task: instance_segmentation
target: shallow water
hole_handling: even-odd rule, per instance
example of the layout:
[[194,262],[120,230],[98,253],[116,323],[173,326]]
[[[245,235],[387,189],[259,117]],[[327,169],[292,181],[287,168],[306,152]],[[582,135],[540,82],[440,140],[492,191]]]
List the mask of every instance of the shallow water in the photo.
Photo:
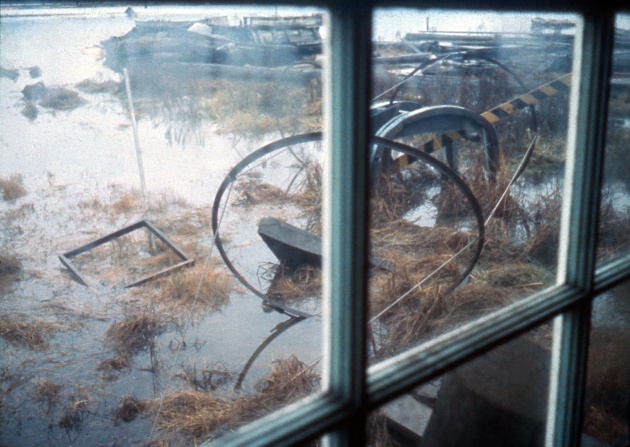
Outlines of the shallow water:
[[[226,306],[206,314],[196,312],[192,321],[185,312],[167,324],[167,331],[155,338],[151,350],[142,350],[132,357],[132,366],[119,371],[102,371],[97,366],[114,353],[104,340],[107,329],[137,306],[150,309],[154,305],[151,286],[97,295],[71,278],[57,256],[141,219],[140,182],[131,119],[124,101],[108,93],[78,93],[87,103],[71,111],[40,108],[37,117],[31,120],[21,113],[25,105],[21,89],[41,81],[48,87],[73,87],[85,78],[96,82],[121,81],[120,75],[104,67],[99,45],[105,39],[128,32],[134,25],[118,8],[105,16],[85,13],[65,19],[61,28],[57,19],[43,16],[18,17],[2,16],[1,66],[19,71],[18,79],[0,78],[0,179],[20,174],[28,194],[13,201],[0,201],[0,244],[3,253],[18,257],[22,266],[22,279],[3,291],[0,300],[1,313],[27,320],[53,323],[57,329],[44,350],[33,350],[1,340],[0,385],[1,395],[0,442],[3,446],[50,445],[142,444],[151,431],[152,420],[139,418],[130,423],[116,422],[113,414],[122,397],[131,394],[140,399],[160,397],[168,390],[181,389],[185,386],[173,373],[210,367],[230,373],[228,381],[216,392],[229,394],[254,351],[287,316],[263,309],[262,302],[236,285]],[[176,244],[191,243],[201,255],[196,261],[202,265],[211,248],[210,210],[217,188],[231,166],[265,141],[252,141],[219,134],[211,121],[200,122],[193,137],[180,144],[168,139],[168,130],[179,123],[145,115],[137,119],[150,209],[149,215]],[[254,384],[269,371],[272,360],[294,354],[308,365],[320,356],[321,320],[317,316],[292,327],[263,350],[243,379],[242,392],[252,392]],[[46,377],[62,387],[58,398],[49,406],[34,399],[35,386]],[[85,400],[75,427],[62,423],[65,410]],[[242,215],[231,213],[222,222],[226,231],[238,232]],[[130,193],[133,205],[123,213],[114,205]],[[30,78],[29,67],[39,66],[42,77]],[[217,259],[217,268],[225,269]]]

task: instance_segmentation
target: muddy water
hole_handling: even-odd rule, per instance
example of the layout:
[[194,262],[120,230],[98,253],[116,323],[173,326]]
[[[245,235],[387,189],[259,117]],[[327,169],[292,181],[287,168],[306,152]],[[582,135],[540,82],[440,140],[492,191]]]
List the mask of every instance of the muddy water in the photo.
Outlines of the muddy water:
[[[58,255],[141,219],[140,181],[130,117],[123,100],[109,93],[79,93],[85,104],[71,110],[47,109],[38,105],[36,117],[24,115],[23,88],[41,81],[48,88],[64,87],[75,91],[75,84],[86,79],[96,82],[121,81],[120,75],[104,67],[99,45],[105,39],[128,32],[135,24],[117,9],[107,15],[83,14],[60,19],[43,16],[2,16],[1,66],[18,72],[18,79],[0,78],[0,179],[20,175],[28,194],[13,201],[0,201],[0,254],[14,256],[22,263],[19,281],[0,291],[0,313],[20,320],[53,324],[54,332],[43,349],[31,349],[0,339],[0,443],[4,446],[37,445],[140,445],[150,436],[152,420],[140,418],[128,423],[115,420],[114,413],[124,395],[133,395],[139,399],[158,398],[169,391],[187,388],[182,380],[173,376],[186,370],[214,369],[227,372],[228,377],[215,392],[229,395],[249,358],[277,325],[288,319],[285,315],[264,310],[261,301],[235,284],[228,304],[215,311],[197,312],[191,320],[186,312],[164,318],[166,330],[155,338],[150,348],[133,355],[131,367],[119,371],[98,369],[102,361],[115,355],[112,348],[104,342],[107,328],[137,308],[154,309],[151,287],[96,294],[74,280],[60,262]],[[216,189],[232,165],[266,141],[248,141],[233,135],[218,134],[215,123],[203,120],[195,130],[197,136],[177,145],[167,136],[174,123],[142,116],[137,122],[151,211],[148,217],[164,226],[163,231],[176,243],[192,247],[202,264],[212,247],[212,232],[208,221]],[[242,392],[251,392],[257,380],[269,371],[272,360],[294,354],[308,365],[320,356],[321,319],[315,316],[292,327],[263,350],[243,379]],[[38,400],[35,390],[44,378],[62,387],[51,401]],[[223,229],[238,234],[241,214],[227,213]],[[64,417],[72,409],[79,410],[71,424]],[[126,193],[133,199],[131,207],[121,208]],[[42,76],[32,77],[30,67],[39,67]],[[218,269],[226,269],[216,260]]]

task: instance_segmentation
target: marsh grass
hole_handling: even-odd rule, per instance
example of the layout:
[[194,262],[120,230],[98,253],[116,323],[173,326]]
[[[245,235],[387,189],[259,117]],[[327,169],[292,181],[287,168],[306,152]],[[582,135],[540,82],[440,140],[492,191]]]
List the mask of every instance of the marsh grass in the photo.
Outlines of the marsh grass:
[[197,391],[185,391],[173,392],[165,397],[159,417],[158,427],[163,433],[165,439],[181,437],[192,442],[204,440],[221,430],[231,430],[306,396],[316,391],[319,387],[319,376],[313,369],[315,365],[306,365],[294,356],[273,361],[271,372],[262,378],[256,385],[254,395],[236,395],[233,399],[220,397],[207,392]]
[[139,400],[133,395],[126,395],[121,400],[113,414],[115,423],[117,423],[121,420],[126,423],[132,422],[134,420],[144,412],[147,406],[146,402]]
[[545,194],[541,193],[536,195],[536,202],[529,208],[528,229],[529,236],[525,246],[525,252],[528,256],[545,265],[556,265],[559,242],[561,212],[562,202],[562,195],[559,187]]
[[105,333],[105,344],[115,349],[118,353],[123,354],[132,355],[141,350],[148,348],[154,338],[162,334],[166,329],[166,323],[151,311],[146,311],[128,315],[124,320],[111,323]]
[[302,211],[301,217],[306,219],[305,230],[317,235],[321,235],[322,198],[321,193],[323,184],[322,179],[323,173],[321,164],[315,160],[308,160],[302,163],[303,174],[290,198],[291,203],[299,207]]
[[126,192],[122,193],[120,197],[116,201],[111,204],[110,208],[110,212],[116,214],[126,214],[130,213],[139,208],[141,200],[140,199],[140,195],[138,191],[131,192]]
[[226,370],[208,366],[198,369],[195,364],[191,367],[184,367],[183,371],[174,375],[182,380],[196,391],[209,392],[215,390],[221,386],[226,384],[231,378],[232,374]]
[[[233,284],[232,277],[219,268],[218,269],[212,260],[204,270],[204,262],[198,262],[194,267],[179,271],[153,281],[150,285],[150,295],[156,304],[160,306],[165,310],[181,314],[185,314],[191,310],[191,305],[195,304],[194,311],[203,313],[219,309],[228,303]],[[147,292],[138,291],[143,294]]]
[[66,395],[68,401],[62,404],[60,410],[57,425],[65,430],[68,435],[72,432],[80,433],[85,417],[93,412],[90,406],[94,401],[89,389],[77,383],[75,390],[70,392]]
[[321,275],[321,269],[305,264],[299,266],[295,269],[288,269],[278,264],[273,264],[268,266],[268,270],[262,277],[269,277],[271,282],[270,286],[267,292],[267,296],[272,299],[290,305],[302,302],[307,298],[319,297],[321,293],[322,280]]
[[3,200],[12,202],[16,200],[21,197],[25,196],[28,192],[23,184],[23,178],[21,174],[14,174],[7,178],[0,178],[0,189],[2,192]]
[[0,315],[0,336],[13,345],[26,347],[33,350],[43,350],[48,348],[48,343],[47,339],[53,335],[60,326],[56,324],[39,320],[40,321],[29,321],[21,320],[18,316],[4,315]]
[[259,139],[266,134],[273,132],[291,135],[311,131],[320,127],[322,123],[322,94],[321,81],[315,79],[303,85],[270,82],[217,80],[213,82],[215,88],[208,105],[210,113],[221,126],[224,132],[235,133],[254,140]]
[[233,203],[237,206],[249,206],[263,203],[268,204],[280,204],[288,202],[290,200],[290,196],[278,186],[263,182],[258,179],[248,179],[238,183],[235,188],[238,195]]
[[[554,265],[558,248],[559,219],[562,197],[559,187],[535,187],[533,192],[514,187],[504,195],[512,174],[504,161],[494,176],[489,175],[485,165],[485,154],[467,141],[460,152],[460,174],[482,206],[484,221],[492,211],[494,216],[487,223],[484,251],[470,277],[449,295],[444,294],[472,259],[477,235],[475,215],[463,194],[438,172],[420,163],[414,163],[399,172],[383,172],[371,192],[370,203],[370,232],[371,254],[395,267],[394,271],[371,268],[369,283],[370,317],[378,316],[392,303],[405,296],[400,302],[380,316],[374,327],[377,356],[386,356],[419,342],[456,328],[462,324],[512,303],[518,298],[542,289],[553,283],[555,274],[548,268]],[[276,265],[263,266],[258,273],[271,284],[266,294],[275,300],[293,305],[317,295],[321,287],[320,270],[305,266],[289,271]],[[292,203],[278,190],[267,196],[265,188],[257,203],[286,203],[306,205],[317,199],[321,185],[317,167],[313,166],[303,197],[294,194]],[[425,227],[424,214],[433,212],[433,220]],[[250,185],[252,189],[262,183],[255,177]],[[418,218],[416,210],[421,210],[422,216]]]
[[64,385],[55,384],[50,378],[45,378],[36,382],[33,391],[33,399],[37,402],[44,402],[47,406],[46,414],[49,414],[53,406],[60,402],[60,393]]
[[[552,176],[558,176],[562,174],[565,165],[566,151],[566,140],[550,134],[551,135],[541,135],[532,154],[531,158],[523,174],[523,178],[531,182],[535,185],[540,183]],[[515,163],[521,160],[514,160]]]

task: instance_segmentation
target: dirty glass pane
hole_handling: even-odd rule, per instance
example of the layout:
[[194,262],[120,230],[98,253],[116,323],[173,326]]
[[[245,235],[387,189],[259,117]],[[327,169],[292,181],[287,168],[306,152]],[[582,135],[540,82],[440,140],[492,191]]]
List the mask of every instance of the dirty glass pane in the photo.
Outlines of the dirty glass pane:
[[628,253],[630,249],[630,173],[627,168],[630,162],[628,147],[630,142],[630,15],[626,14],[617,16],[615,35],[607,128],[607,134],[600,214],[598,257],[599,262],[607,261]]
[[[373,102],[371,112],[374,133],[387,140],[374,141],[370,156],[371,202],[370,230],[371,244],[370,310],[371,348],[372,360],[382,359],[554,284],[557,259],[573,44],[577,18],[571,15],[482,13],[473,11],[382,9],[374,14]],[[406,146],[392,145],[393,140]]]
[[591,326],[585,400],[585,409],[583,425],[585,434],[597,442],[591,445],[627,445],[629,433],[630,407],[630,334],[630,282],[625,282],[594,300]]
[[218,436],[319,390],[321,345],[320,266],[322,139],[318,132],[322,126],[322,60],[323,11],[311,8],[139,6],[102,7],[2,6],[0,11],[0,352],[0,445],[191,445]]
[[454,446],[462,447],[485,446],[533,447],[544,445],[551,353],[551,324],[544,324],[528,333],[502,345],[388,403],[372,413],[368,421],[368,433],[373,447],[402,447],[421,446],[425,447]]

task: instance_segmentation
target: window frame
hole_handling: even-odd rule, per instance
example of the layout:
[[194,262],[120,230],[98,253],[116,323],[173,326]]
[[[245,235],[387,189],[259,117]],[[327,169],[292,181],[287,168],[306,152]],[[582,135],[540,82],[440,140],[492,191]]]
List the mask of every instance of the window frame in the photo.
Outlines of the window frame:
[[[554,317],[555,321],[554,366],[552,370],[547,445],[557,447],[579,446],[591,303],[593,298],[630,278],[630,254],[602,266],[596,266],[597,219],[603,163],[610,66],[615,13],[622,11],[602,0],[595,5],[590,0],[559,0],[551,4],[546,0],[516,0],[510,3],[509,10],[545,12],[574,12],[583,16],[583,32],[577,33],[569,134],[567,169],[558,278],[557,285],[381,363],[367,368],[365,341],[367,314],[366,287],[366,235],[367,197],[366,173],[369,134],[368,95],[370,80],[371,26],[372,9],[377,6],[490,10],[508,9],[502,0],[464,1],[372,2],[357,0],[314,2],[309,0],[300,3],[327,7],[330,20],[329,64],[326,70],[328,131],[327,141],[332,162],[325,173],[328,197],[325,206],[326,230],[324,248],[328,260],[323,269],[328,286],[324,294],[330,308],[325,330],[327,363],[324,373],[324,391],[250,424],[235,434],[206,442],[204,446],[291,446],[326,435],[328,446],[365,446],[365,425],[368,412],[426,381]],[[259,4],[292,5],[297,2],[261,0]]]

